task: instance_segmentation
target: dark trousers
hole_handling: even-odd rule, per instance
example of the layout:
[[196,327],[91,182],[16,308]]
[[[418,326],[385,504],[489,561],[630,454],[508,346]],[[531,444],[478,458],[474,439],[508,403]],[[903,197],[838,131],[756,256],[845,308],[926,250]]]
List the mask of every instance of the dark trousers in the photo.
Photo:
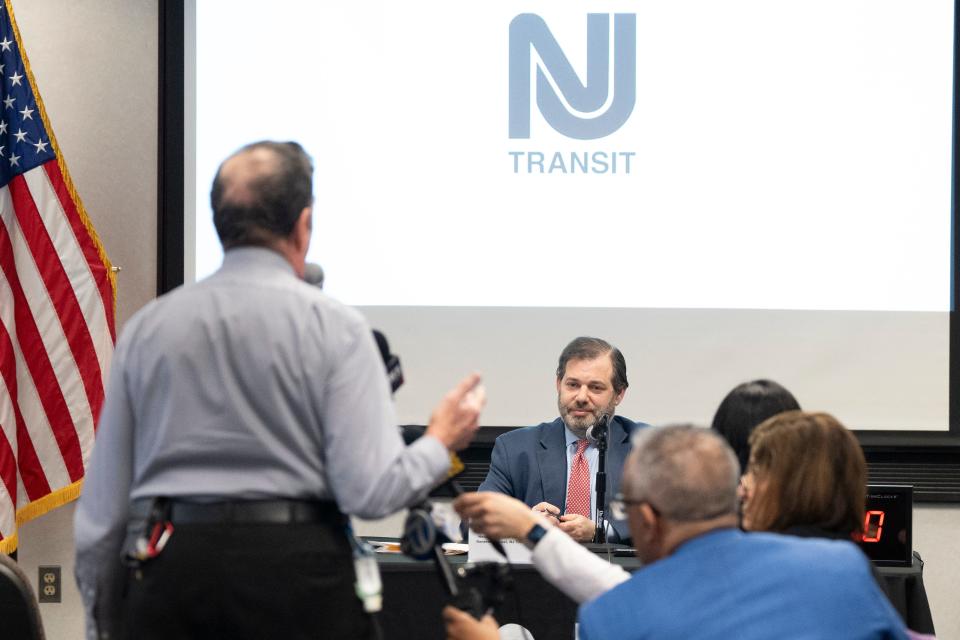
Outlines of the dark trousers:
[[165,549],[156,557],[128,571],[123,610],[126,632],[130,640],[219,639],[362,639],[371,637],[371,623],[354,591],[354,574],[350,545],[341,526],[314,523],[286,524],[219,523],[215,524],[178,524]]

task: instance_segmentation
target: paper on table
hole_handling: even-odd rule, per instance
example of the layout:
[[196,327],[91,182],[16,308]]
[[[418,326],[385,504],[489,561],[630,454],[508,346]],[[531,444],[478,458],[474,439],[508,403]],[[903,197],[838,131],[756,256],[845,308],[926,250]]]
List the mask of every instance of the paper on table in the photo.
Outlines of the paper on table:
[[497,562],[504,563],[508,561],[512,564],[532,564],[532,555],[530,550],[520,541],[510,538],[499,540],[507,554],[507,560],[495,550],[487,538],[470,530],[468,537],[469,545],[468,562]]

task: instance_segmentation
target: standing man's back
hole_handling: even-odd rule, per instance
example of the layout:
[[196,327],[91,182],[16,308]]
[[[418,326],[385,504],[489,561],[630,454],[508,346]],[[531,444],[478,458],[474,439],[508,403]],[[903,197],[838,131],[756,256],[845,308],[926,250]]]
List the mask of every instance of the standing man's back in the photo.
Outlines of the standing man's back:
[[[137,434],[134,499],[155,496],[207,495],[251,500],[281,496],[311,498],[334,497],[343,511],[367,517],[382,517],[392,492],[411,491],[410,478],[397,477],[403,486],[379,486],[374,479],[390,466],[396,450],[380,432],[369,433],[366,425],[396,425],[383,366],[367,325],[359,313],[324,295],[321,291],[297,278],[279,254],[264,249],[243,247],[228,251],[220,271],[194,286],[182,288],[149,304],[129,322],[118,350],[118,364],[129,363],[125,381],[126,393],[138,402],[130,408],[135,423],[152,425]],[[429,485],[433,479],[429,472],[418,482]],[[323,425],[322,429],[305,429],[303,425]]]
[[447,474],[449,451],[465,447],[476,430],[480,402],[466,399],[479,377],[470,376],[444,398],[432,415],[424,438],[405,448],[397,428],[383,364],[363,317],[302,281],[312,228],[312,161],[297,143],[260,142],[243,148],[222,163],[210,192],[214,222],[225,251],[223,266],[211,277],[160,298],[137,313],[125,327],[116,348],[98,434],[75,520],[77,581],[87,610],[88,637],[173,638],[365,638],[372,625],[356,593],[347,513],[378,518],[421,498]]

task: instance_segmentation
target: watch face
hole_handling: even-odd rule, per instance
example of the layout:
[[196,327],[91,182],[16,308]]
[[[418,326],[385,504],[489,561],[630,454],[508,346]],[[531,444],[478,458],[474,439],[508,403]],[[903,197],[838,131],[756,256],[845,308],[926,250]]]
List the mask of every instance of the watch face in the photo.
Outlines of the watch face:
[[546,533],[546,529],[539,524],[535,524],[527,535],[526,537],[528,542],[535,545]]
[[867,492],[866,512],[863,527],[864,532],[860,546],[875,564],[892,565],[910,565],[912,561],[912,486],[892,486],[870,485]]

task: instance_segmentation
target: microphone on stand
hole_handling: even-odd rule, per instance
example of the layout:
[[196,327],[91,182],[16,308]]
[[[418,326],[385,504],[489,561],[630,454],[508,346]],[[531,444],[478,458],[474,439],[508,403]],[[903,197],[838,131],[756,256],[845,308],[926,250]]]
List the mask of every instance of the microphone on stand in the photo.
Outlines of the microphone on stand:
[[596,445],[598,452],[598,465],[596,475],[596,526],[594,538],[594,543],[603,543],[607,542],[606,533],[606,503],[605,499],[606,487],[606,480],[605,459],[607,447],[609,424],[609,414],[603,413],[599,417],[595,424],[587,429],[587,438]]
[[602,413],[599,417],[595,424],[588,428],[586,432],[587,439],[596,444],[599,444],[601,437],[605,441],[608,429],[609,417],[606,413]]

